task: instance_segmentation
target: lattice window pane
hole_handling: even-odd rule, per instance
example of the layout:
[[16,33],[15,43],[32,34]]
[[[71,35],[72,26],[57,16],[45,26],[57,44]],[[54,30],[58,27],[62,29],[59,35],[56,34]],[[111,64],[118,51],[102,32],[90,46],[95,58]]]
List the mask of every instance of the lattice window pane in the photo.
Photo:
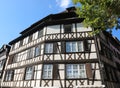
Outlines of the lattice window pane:
[[71,78],[86,78],[86,72],[85,65],[83,64],[67,64],[66,69],[66,73],[67,71],[66,76],[68,79]]
[[26,70],[25,76],[25,80],[29,80],[32,79],[33,75],[33,72],[34,68],[32,67],[27,67]]
[[51,64],[47,65],[44,65],[43,72],[43,79],[52,79],[52,77],[53,65],[49,65]]
[[45,46],[45,53],[53,53],[53,43],[46,43]]

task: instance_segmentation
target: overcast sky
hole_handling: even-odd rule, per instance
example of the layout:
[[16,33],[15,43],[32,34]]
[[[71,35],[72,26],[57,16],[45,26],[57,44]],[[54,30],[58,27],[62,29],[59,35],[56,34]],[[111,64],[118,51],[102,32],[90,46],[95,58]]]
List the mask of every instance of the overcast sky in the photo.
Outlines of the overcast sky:
[[[3,44],[7,44],[11,41],[19,36],[20,36],[19,33],[27,28],[34,23],[41,19],[50,14],[54,14],[62,11],[66,9],[65,8],[73,6],[71,0],[0,0],[0,49]],[[116,31],[118,32],[114,32],[114,36],[115,34],[119,39],[120,41],[120,31]]]

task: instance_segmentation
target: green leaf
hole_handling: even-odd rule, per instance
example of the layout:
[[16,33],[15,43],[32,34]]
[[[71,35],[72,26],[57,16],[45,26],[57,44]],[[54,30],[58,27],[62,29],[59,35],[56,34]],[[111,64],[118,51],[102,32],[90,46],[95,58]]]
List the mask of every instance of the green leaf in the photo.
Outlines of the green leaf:
[[95,34],[99,33],[99,30],[107,30],[109,28],[113,28],[114,26],[118,27],[117,24],[118,21],[117,20],[120,14],[120,0],[73,0],[74,4],[81,3],[81,4],[79,7],[77,4],[76,8],[77,7],[76,13],[80,16],[78,17],[85,18],[83,22],[83,23],[85,27],[100,28],[98,29],[91,34],[97,33]]

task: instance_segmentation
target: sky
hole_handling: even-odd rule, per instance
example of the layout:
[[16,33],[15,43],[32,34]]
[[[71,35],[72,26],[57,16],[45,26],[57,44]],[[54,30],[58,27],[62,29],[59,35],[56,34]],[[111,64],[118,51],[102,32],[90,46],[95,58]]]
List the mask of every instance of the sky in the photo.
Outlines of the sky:
[[[19,36],[21,35],[19,33],[24,30],[30,26],[34,23],[47,16],[50,14],[53,14],[58,13],[63,11],[68,7],[69,7],[73,6],[72,1],[73,0],[0,0],[0,46],[1,48],[3,44],[7,44],[11,41],[18,37]],[[113,35],[115,35],[120,41],[120,30],[118,31],[113,31]]]

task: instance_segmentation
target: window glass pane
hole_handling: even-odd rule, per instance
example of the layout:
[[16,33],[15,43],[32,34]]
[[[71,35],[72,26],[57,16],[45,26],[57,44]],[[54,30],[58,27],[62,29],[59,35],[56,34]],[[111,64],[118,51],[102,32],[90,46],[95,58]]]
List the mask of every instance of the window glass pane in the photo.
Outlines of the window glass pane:
[[45,45],[45,53],[53,53],[53,43],[48,43],[46,44]]
[[73,42],[66,42],[66,52],[79,52],[83,51],[83,42],[81,41],[75,41]]
[[23,45],[27,44],[28,42],[28,37],[27,37],[23,39]]
[[78,51],[83,51],[83,41],[79,41],[78,44]]
[[43,30],[40,30],[38,33],[38,38],[42,37],[43,35]]
[[71,49],[72,45],[70,42],[66,42],[66,52],[71,52],[72,51],[72,47]]
[[8,70],[10,71],[6,71],[5,80],[6,81],[12,81],[13,80],[14,72],[13,70]]
[[52,79],[52,77],[53,65],[44,65],[43,72],[43,79]]
[[33,34],[32,33],[29,37],[28,43],[29,41],[29,44],[32,40],[32,38]]
[[26,70],[25,76],[25,80],[28,80],[32,79],[33,75],[33,67],[27,67]]
[[20,40],[20,46],[24,45],[23,44],[23,40]]
[[13,59],[13,63],[19,62],[18,61],[18,54],[15,54],[12,59]]
[[91,40],[84,40],[84,50],[86,51],[90,51],[91,49]]
[[27,59],[30,59],[34,57],[35,51],[35,47],[34,47],[30,49],[28,49],[27,54]]
[[72,42],[72,52],[78,52],[77,42]]
[[86,74],[85,65],[83,64],[70,64],[66,66],[66,77],[69,78],[86,78]]
[[35,50],[35,56],[41,55],[40,54],[40,45],[36,47]]
[[64,29],[64,33],[68,33],[72,32],[72,24],[65,24],[63,25]]
[[38,32],[34,32],[36,33],[33,33],[32,40],[34,40],[38,38]]

